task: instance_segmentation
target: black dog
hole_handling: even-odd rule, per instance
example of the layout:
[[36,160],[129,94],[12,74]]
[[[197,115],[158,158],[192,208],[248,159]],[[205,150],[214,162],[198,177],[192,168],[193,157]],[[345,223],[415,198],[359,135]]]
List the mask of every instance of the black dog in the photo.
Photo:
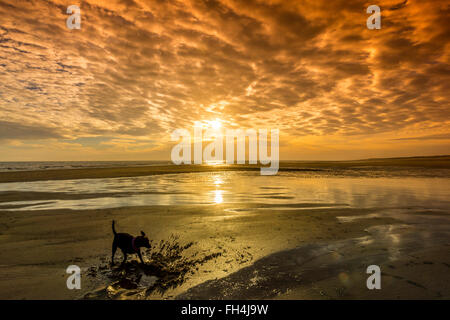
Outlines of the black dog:
[[141,232],[141,236],[134,237],[127,233],[117,233],[115,229],[115,222],[113,219],[112,224],[112,230],[114,234],[114,238],[112,246],[112,257],[111,264],[114,264],[114,256],[118,246],[122,251],[124,257],[122,264],[126,263],[127,254],[138,254],[139,257],[142,264],[145,264],[141,256],[140,247],[151,248],[149,241],[145,234],[142,230]]

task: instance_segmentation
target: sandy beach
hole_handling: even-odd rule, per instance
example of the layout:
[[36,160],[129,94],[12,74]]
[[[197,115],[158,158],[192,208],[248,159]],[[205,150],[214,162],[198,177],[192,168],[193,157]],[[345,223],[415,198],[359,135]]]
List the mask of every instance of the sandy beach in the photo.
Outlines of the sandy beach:
[[[433,159],[416,158],[379,160],[339,163],[281,163],[281,176],[271,185],[258,185],[260,194],[253,191],[246,181],[256,180],[255,168],[241,167],[172,166],[140,168],[75,169],[0,173],[0,274],[0,299],[428,299],[450,299],[449,277],[450,219],[446,197],[448,184],[441,185],[442,194],[432,193],[433,181],[448,182],[449,157],[437,157]],[[143,229],[152,241],[152,249],[142,250],[146,266],[139,264],[133,255],[125,266],[110,266],[112,235],[111,220],[116,220],[118,231],[137,235]],[[352,201],[327,201],[331,191],[324,191],[310,201],[301,201],[283,190],[283,181],[289,181],[293,193],[303,197],[308,194],[300,189],[305,185],[319,191],[323,187],[347,185]],[[82,268],[82,290],[67,290],[65,269],[72,263]],[[366,286],[366,267],[373,264],[379,265],[382,271],[382,290],[368,290]],[[141,189],[131,187],[118,190],[106,185],[126,181],[114,178],[148,179],[153,175],[170,180],[153,180]],[[362,187],[368,184],[377,188],[386,188],[386,194],[362,204],[360,199],[374,197]],[[154,183],[172,186],[182,185],[189,180],[185,191],[165,190]],[[212,193],[212,201],[196,202],[196,197]],[[233,198],[236,193],[245,194],[247,187],[253,199]],[[390,190],[399,190],[402,196],[389,200]],[[167,204],[149,204],[155,199],[167,199]],[[309,169],[335,170],[330,179],[330,173]],[[201,189],[209,180],[213,189]],[[387,166],[394,175],[386,179]],[[400,189],[408,185],[417,185],[416,189]],[[83,180],[92,189],[84,190]],[[94,183],[106,186],[99,191]],[[115,258],[118,263],[121,258],[120,252]]]

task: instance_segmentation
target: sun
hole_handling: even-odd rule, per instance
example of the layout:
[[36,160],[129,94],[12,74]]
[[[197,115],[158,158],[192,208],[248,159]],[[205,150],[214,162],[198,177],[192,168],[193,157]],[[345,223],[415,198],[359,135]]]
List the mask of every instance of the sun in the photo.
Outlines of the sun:
[[209,125],[215,130],[219,130],[222,126],[222,124],[220,120],[218,119],[214,120],[213,120],[209,122]]

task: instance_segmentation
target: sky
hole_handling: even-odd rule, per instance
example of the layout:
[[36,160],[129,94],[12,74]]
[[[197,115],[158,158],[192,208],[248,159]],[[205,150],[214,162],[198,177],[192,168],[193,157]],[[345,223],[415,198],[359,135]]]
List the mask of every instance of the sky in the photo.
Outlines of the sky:
[[[285,0],[89,0],[85,1],[41,0],[0,0],[0,161],[115,160],[168,160],[174,143],[170,139],[173,130],[183,128],[193,132],[194,123],[220,123],[223,128],[280,129],[280,160],[334,160],[450,154],[450,23],[450,1],[388,0],[384,1],[314,0],[295,1]],[[381,29],[368,29],[366,8],[374,3],[381,8]],[[72,4],[81,8],[81,29],[71,29],[66,26],[67,8]]]

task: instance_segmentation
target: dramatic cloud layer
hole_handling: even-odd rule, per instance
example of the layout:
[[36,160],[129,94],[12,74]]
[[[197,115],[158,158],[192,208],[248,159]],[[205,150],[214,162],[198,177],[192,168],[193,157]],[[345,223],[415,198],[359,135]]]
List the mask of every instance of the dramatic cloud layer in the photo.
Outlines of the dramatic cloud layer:
[[[348,158],[378,156],[450,153],[449,125],[450,67],[450,7],[448,1],[377,1],[382,11],[381,30],[366,29],[366,8],[371,4],[365,1],[285,0],[179,0],[89,0],[80,2],[57,0],[36,1],[2,0],[0,6],[0,160],[63,159],[169,159],[170,133],[177,128],[192,128],[194,122],[220,119],[226,127],[280,128],[281,134],[281,158]],[[66,27],[67,7],[74,4],[81,7],[81,30],[70,30]]]

